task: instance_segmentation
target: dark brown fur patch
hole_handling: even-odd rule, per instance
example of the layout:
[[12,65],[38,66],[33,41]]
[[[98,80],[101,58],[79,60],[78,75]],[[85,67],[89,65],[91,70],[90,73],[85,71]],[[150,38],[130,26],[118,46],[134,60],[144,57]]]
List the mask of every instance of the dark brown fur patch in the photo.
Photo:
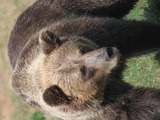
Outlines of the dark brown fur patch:
[[65,104],[69,104],[70,102],[70,100],[58,86],[54,85],[50,87],[51,88],[46,89],[43,95],[43,98],[46,103],[51,106]]

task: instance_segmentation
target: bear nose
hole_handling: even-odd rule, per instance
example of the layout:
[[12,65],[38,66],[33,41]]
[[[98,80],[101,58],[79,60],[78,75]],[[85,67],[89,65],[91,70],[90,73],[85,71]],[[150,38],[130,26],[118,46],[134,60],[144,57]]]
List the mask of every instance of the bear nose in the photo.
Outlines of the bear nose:
[[104,56],[106,60],[109,61],[114,57],[115,51],[113,47],[104,47],[103,49],[104,53],[103,51],[103,58]]
[[108,57],[110,60],[113,56],[114,52],[112,51],[114,51],[112,47],[108,47],[107,46],[106,51],[108,55]]

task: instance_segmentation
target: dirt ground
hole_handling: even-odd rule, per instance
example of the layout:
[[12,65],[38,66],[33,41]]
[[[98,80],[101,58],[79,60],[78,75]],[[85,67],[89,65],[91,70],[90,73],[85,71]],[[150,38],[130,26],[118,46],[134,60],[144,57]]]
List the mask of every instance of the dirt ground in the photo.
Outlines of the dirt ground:
[[[24,9],[32,3],[33,3],[33,0],[0,0],[1,5],[0,6],[0,120],[20,120],[21,116],[26,115],[23,113],[24,114],[17,112],[19,111],[19,107],[23,109],[22,111],[25,111],[26,109],[30,109],[29,107],[22,103],[19,103],[19,98],[15,97],[14,93],[11,89],[10,85],[9,84],[9,79],[11,75],[12,71],[10,66],[7,54],[7,48],[6,48],[9,36],[17,17],[23,10]],[[23,120],[22,118],[21,120]]]

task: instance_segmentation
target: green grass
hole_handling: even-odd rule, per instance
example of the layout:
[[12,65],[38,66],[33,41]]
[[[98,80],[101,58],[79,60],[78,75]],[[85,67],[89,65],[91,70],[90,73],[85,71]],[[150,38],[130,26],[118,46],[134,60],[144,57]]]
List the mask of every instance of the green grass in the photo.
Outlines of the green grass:
[[160,76],[159,74],[160,72],[160,68],[159,68],[160,66],[158,61],[156,60],[155,59],[155,55],[157,54],[153,53],[152,54],[146,55],[140,57],[129,59],[127,63],[128,68],[124,71],[124,77],[125,81],[126,81],[135,86],[153,87],[160,88],[160,78],[159,80]]
[[33,112],[35,113],[31,114],[27,120],[45,120],[45,118],[42,113],[38,112]]
[[140,21],[141,20],[149,21],[152,22],[156,23],[160,23],[160,13],[159,15],[160,11],[158,9],[159,5],[158,7],[158,0],[139,0],[135,6],[133,10],[132,9],[128,15],[127,14],[127,19],[136,20]]

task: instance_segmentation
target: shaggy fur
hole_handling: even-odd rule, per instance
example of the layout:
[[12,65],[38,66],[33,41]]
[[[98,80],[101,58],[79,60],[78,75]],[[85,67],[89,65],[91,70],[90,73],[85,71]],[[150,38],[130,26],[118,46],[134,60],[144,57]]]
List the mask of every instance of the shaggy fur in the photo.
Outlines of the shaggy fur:
[[149,88],[134,88],[130,85],[124,82],[121,77],[121,72],[123,72],[125,61],[128,57],[158,48],[160,45],[160,25],[146,22],[131,21],[119,19],[129,12],[137,0],[38,0],[28,8],[19,16],[15,25],[11,33],[8,45],[8,53],[11,65],[14,71],[11,80],[12,87],[23,100],[32,106],[43,112],[64,120],[160,120],[160,90]]

